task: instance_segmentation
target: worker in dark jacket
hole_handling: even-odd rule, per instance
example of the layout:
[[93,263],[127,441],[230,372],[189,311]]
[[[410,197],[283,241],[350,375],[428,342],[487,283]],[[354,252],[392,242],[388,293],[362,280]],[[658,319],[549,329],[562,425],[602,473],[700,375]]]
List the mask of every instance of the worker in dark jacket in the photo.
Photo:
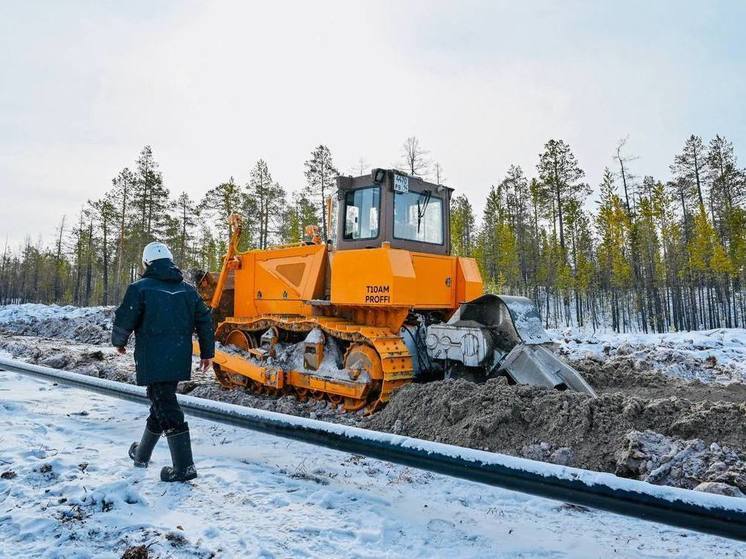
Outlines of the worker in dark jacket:
[[133,443],[128,453],[137,467],[146,467],[156,444],[162,434],[166,434],[174,467],[164,467],[161,472],[162,481],[187,481],[197,476],[192,457],[189,429],[176,397],[177,383],[191,378],[192,334],[196,331],[200,345],[201,369],[206,372],[211,366],[214,355],[214,334],[210,309],[204,304],[194,287],[184,282],[182,274],[173,262],[171,253],[165,243],[153,242],[145,247],[142,258],[145,269],[141,279],[129,285],[121,305],[116,311],[111,342],[123,355],[130,335],[135,332],[135,357],[137,385],[147,385],[147,396],[151,402],[150,413],[140,443]]

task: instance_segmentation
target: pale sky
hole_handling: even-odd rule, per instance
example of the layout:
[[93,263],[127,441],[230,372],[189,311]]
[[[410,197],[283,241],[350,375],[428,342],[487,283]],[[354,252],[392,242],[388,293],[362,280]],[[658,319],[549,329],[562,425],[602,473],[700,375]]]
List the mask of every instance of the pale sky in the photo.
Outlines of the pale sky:
[[349,172],[362,156],[371,166],[391,166],[398,161],[403,141],[414,134],[444,168],[447,184],[468,195],[479,211],[489,186],[500,181],[510,163],[520,164],[531,176],[545,141],[552,137],[568,140],[594,187],[621,137],[629,135],[629,152],[639,155],[632,172],[667,179],[670,161],[691,132],[708,139],[718,132],[735,143],[742,167],[746,164],[746,2],[472,1],[310,2],[0,1],[0,236],[17,245],[26,236],[50,240],[63,213],[72,219],[86,199],[100,197],[121,167],[132,166],[142,146],[151,144],[171,193],[187,192],[196,198],[231,175],[243,183],[257,158],[265,158],[275,179],[290,191],[303,184],[303,162],[318,143],[328,144],[340,169]]

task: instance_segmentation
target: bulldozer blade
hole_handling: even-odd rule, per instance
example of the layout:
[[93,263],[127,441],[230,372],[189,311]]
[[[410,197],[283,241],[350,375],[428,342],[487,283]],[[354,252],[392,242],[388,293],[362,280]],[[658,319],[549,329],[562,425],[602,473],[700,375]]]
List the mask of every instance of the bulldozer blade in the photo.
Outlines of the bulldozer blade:
[[541,318],[534,303],[527,297],[486,294],[461,305],[446,325],[456,328],[476,328],[484,327],[499,333],[496,354],[498,368],[496,372],[506,374],[517,383],[543,386],[564,390],[572,390],[596,396],[592,388],[576,370],[566,364],[551,351],[552,340],[543,326]]
[[546,347],[542,345],[517,344],[501,362],[498,372],[503,372],[512,378],[516,383],[543,386],[563,390],[569,389],[596,397],[596,393],[577,371],[560,360]]
[[468,322],[474,322],[489,328],[496,328],[510,341],[510,345],[521,343],[530,345],[551,343],[551,339],[543,327],[541,318],[533,302],[528,298],[517,296],[486,294],[462,304],[450,319],[448,324],[456,325]]

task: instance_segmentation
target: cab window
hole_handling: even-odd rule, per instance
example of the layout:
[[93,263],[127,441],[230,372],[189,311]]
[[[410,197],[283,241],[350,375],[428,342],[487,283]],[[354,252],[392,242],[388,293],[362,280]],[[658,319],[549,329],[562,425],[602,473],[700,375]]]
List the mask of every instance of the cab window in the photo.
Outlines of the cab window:
[[372,186],[345,192],[345,211],[344,240],[355,240],[372,239],[378,237],[379,227],[380,187]]
[[407,191],[409,192],[396,192],[394,198],[394,238],[437,244],[443,244],[443,212],[442,199],[432,195],[429,191],[421,192]]

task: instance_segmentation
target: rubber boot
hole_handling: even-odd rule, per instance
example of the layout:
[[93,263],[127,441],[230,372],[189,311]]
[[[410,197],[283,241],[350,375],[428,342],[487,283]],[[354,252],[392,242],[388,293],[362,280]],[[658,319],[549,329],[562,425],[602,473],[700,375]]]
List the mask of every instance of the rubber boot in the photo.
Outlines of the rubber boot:
[[185,429],[180,432],[172,434],[167,434],[167,439],[172,459],[173,467],[163,467],[161,471],[161,480],[167,482],[184,482],[196,478],[197,474],[193,461],[190,436],[188,424],[185,424]]
[[147,467],[151,457],[153,450],[157,443],[162,433],[156,433],[152,432],[146,427],[143,433],[140,443],[133,442],[129,449],[129,457],[133,460],[136,467]]

